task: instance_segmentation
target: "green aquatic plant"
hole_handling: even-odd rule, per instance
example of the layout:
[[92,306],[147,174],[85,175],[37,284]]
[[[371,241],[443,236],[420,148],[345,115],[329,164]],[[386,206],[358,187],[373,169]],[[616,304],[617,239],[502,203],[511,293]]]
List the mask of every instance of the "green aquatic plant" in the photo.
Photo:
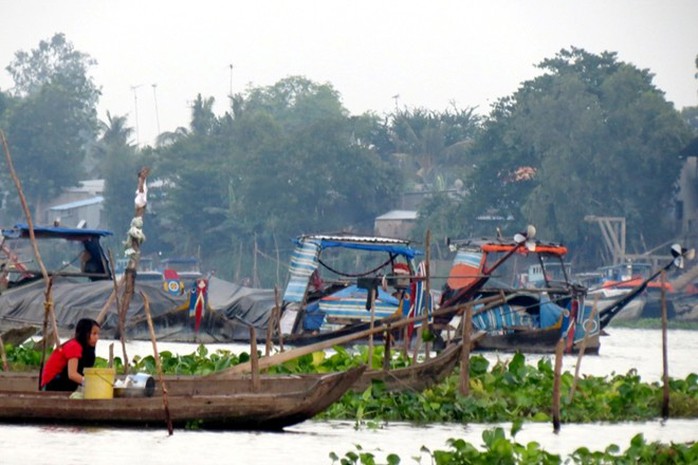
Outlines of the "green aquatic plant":
[[[452,438],[447,441],[449,449],[432,451],[424,446],[420,450],[420,454],[426,454],[434,465],[484,465],[495,464],[518,465],[559,465],[563,464],[600,465],[618,464],[623,465],[685,465],[698,463],[698,443],[681,444],[652,442],[648,443],[641,433],[633,437],[628,448],[622,452],[619,446],[613,444],[601,451],[591,451],[586,447],[579,448],[564,459],[559,455],[547,452],[535,440],[524,445],[513,440],[517,431],[512,430],[511,439],[507,437],[503,429],[499,427],[482,432],[483,444],[478,447],[462,439]],[[332,464],[349,465],[379,465],[374,454],[364,450],[361,445],[356,445],[356,451],[347,451],[342,458],[334,452],[329,453]],[[401,458],[395,454],[387,454],[385,464],[394,465],[402,463]],[[421,456],[413,457],[414,463],[422,463]]]
[[[479,354],[471,357],[470,380],[470,395],[466,397],[459,394],[459,370],[437,385],[422,392],[387,393],[375,384],[362,393],[348,393],[319,416],[325,419],[347,419],[359,422],[374,421],[408,421],[417,423],[436,422],[499,422],[520,420],[550,422],[553,385],[553,368],[550,360],[542,359],[535,365],[526,364],[524,355],[516,354],[508,363],[500,361],[489,368],[489,362]],[[566,422],[635,421],[657,418],[661,410],[663,391],[661,383],[644,383],[634,370],[625,375],[616,375],[610,378],[585,376],[578,380],[575,397],[571,399],[569,395],[574,378],[568,371],[561,375],[561,421]],[[672,380],[670,395],[670,417],[698,418],[698,375],[690,375],[684,380]]]

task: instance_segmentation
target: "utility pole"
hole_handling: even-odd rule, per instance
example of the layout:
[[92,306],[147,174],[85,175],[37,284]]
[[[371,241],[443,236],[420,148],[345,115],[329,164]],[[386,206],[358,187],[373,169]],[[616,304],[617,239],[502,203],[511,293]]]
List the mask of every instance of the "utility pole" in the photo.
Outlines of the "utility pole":
[[136,131],[136,135],[137,145],[141,144],[140,143],[139,127],[138,114],[138,110],[137,89],[142,86],[141,85],[137,85],[135,86],[131,86],[131,90],[133,91],[134,97],[134,111]]
[[229,93],[229,97],[232,98],[233,94],[233,64],[231,64],[229,65],[230,73],[230,82]]
[[156,91],[157,85],[158,84],[154,83],[152,85],[155,110],[156,122],[157,127],[157,131],[158,137],[160,134],[160,128],[159,115],[157,98]]

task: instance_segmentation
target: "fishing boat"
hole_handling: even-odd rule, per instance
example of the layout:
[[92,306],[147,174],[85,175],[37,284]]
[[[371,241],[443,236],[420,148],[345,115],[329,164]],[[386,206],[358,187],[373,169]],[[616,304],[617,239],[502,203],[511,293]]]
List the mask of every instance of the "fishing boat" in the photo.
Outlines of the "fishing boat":
[[393,369],[367,370],[354,384],[350,390],[357,392],[363,392],[370,386],[378,384],[382,390],[389,392],[420,392],[439,383],[452,373],[455,367],[460,360],[462,344],[452,344],[447,347],[436,356],[406,367]]
[[[192,424],[201,428],[235,430],[280,430],[309,419],[326,409],[352,387],[366,367],[358,367],[346,371],[320,375],[275,375],[239,377],[219,380],[201,376],[173,377],[165,379],[167,409],[161,396],[134,396],[92,399],[72,399],[70,393],[37,391],[37,376],[20,373],[0,373],[0,422],[7,423],[163,427],[168,417],[174,427]],[[158,384],[154,392],[162,392]]]
[[[295,240],[296,246],[291,259],[289,279],[283,294],[278,328],[285,344],[297,346],[311,344],[359,332],[373,325],[378,326],[410,316],[418,316],[432,311],[434,300],[431,292],[427,292],[425,270],[416,263],[416,257],[422,253],[411,246],[410,240],[383,237],[352,235],[318,235],[302,235]],[[418,328],[422,322],[418,320],[411,329]]]
[[[588,353],[597,353],[599,348],[599,328],[598,315],[594,315],[584,304],[586,289],[572,282],[569,278],[564,260],[568,248],[560,244],[535,240],[535,228],[529,226],[526,231],[507,238],[501,236],[491,239],[452,241],[452,249],[456,252],[443,295],[442,306],[468,302],[473,304],[472,327],[478,338],[475,350],[519,351],[537,353],[553,352],[558,341],[564,338],[567,352],[575,352],[581,349]],[[560,274],[558,278],[546,269],[553,263]],[[500,301],[488,304],[479,303],[485,299],[491,300],[498,296]],[[457,319],[455,324],[463,324],[462,319]]]
[[[631,282],[633,285],[622,292],[618,298],[602,307],[598,310],[599,316],[600,328],[603,330],[612,320],[625,312],[625,307],[629,305],[637,298],[641,298],[650,286],[654,287],[654,293],[659,295],[660,301],[656,303],[660,308],[659,315],[655,315],[656,310],[649,314],[643,312],[641,316],[648,316],[661,317],[661,298],[662,292],[656,290],[657,286],[664,287],[665,292],[670,291],[666,283],[656,282],[662,272],[665,272],[673,268],[680,270],[684,268],[686,260],[692,260],[695,256],[695,249],[687,249],[678,244],[673,244],[670,249],[671,259],[665,264],[641,278],[634,278],[626,282]],[[673,306],[669,311],[668,301],[666,301],[667,309],[667,319],[674,316]]]

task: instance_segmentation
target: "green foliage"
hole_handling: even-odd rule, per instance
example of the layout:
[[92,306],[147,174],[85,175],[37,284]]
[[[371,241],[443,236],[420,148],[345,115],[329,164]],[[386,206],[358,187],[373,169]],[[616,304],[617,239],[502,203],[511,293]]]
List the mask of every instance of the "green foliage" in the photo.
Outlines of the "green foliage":
[[60,193],[63,188],[73,186],[84,174],[82,167],[87,145],[94,140],[97,128],[96,106],[100,91],[88,75],[88,68],[96,63],[87,55],[75,50],[63,34],[56,34],[48,41],[40,41],[38,48],[29,52],[21,51],[15,52],[15,59],[7,68],[15,82],[15,99],[11,101],[0,122],[6,134],[17,172],[21,179],[25,194],[32,202],[42,202]]
[[17,346],[10,344],[5,344],[4,347],[8,362],[12,365],[12,369],[18,371],[29,370],[39,366],[41,362],[41,352],[34,341],[29,341],[24,344]]
[[[164,201],[159,207],[158,233],[171,243],[177,254],[210,257],[220,275],[239,279],[243,269],[249,270],[255,267],[265,278],[266,286],[272,286],[286,277],[279,274],[279,263],[286,263],[290,252],[288,240],[301,233],[349,229],[366,231],[373,228],[373,218],[390,207],[398,196],[400,180],[396,170],[379,156],[367,141],[376,136],[378,121],[370,117],[350,118],[340,102],[338,93],[329,84],[318,84],[301,77],[290,77],[268,87],[253,88],[234,98],[232,112],[218,119],[210,111],[212,100],[198,97],[193,107],[191,131],[183,131],[155,150],[156,160],[154,171],[160,179],[167,181],[164,191]],[[254,250],[265,250],[267,256],[279,256],[279,262],[255,262]]]
[[[652,83],[652,75],[629,64],[618,61],[615,53],[592,54],[578,48],[558,52],[555,58],[544,60],[539,66],[545,74],[523,84],[515,94],[498,102],[472,148],[478,166],[470,178],[469,212],[475,216],[495,207],[501,216],[510,215],[536,225],[540,231],[567,244],[580,246],[588,234],[588,228],[582,220],[587,215],[627,217],[630,243],[639,240],[641,233],[649,243],[663,242],[674,226],[666,214],[673,198],[673,187],[683,162],[678,154],[688,141],[691,134],[679,114]],[[580,254],[592,255],[597,250],[580,250]],[[653,182],[637,182],[650,178]]]
[[[482,432],[483,445],[479,447],[461,439],[452,438],[448,440],[449,450],[432,450],[422,446],[421,452],[427,454],[435,465],[487,465],[491,464],[536,465],[581,464],[585,465],[626,464],[664,464],[669,465],[692,464],[698,462],[698,443],[684,444],[665,444],[658,442],[648,443],[641,433],[635,436],[626,450],[621,452],[620,448],[613,443],[604,450],[593,452],[584,447],[576,450],[564,460],[558,455],[546,452],[535,440],[524,445],[508,438],[501,427]],[[355,445],[357,452],[349,451],[341,458],[334,452],[329,454],[334,464],[338,461],[343,465],[355,464],[374,465],[378,463],[372,453],[363,451],[362,445]],[[394,454],[388,454],[385,463],[389,465],[401,463],[400,457]],[[414,462],[421,463],[421,457],[417,457]]]
[[[358,422],[371,421],[450,422],[464,423],[514,421],[524,419],[528,421],[549,421],[553,384],[553,370],[550,360],[543,359],[534,366],[526,364],[524,355],[516,354],[509,363],[498,362],[488,370],[488,361],[479,355],[471,356],[470,379],[470,397],[459,396],[459,373],[455,373],[438,385],[419,393],[408,392],[388,393],[372,388],[361,394],[348,393],[320,416],[326,419],[353,419]],[[567,372],[561,375],[561,413],[563,422],[622,421],[655,419],[661,410],[662,388],[658,383],[643,383],[634,371],[624,375],[616,375],[610,378],[586,376],[578,380],[574,401],[568,399],[574,376]],[[695,417],[698,406],[698,377],[691,375],[684,380],[671,384],[670,413],[672,417]]]

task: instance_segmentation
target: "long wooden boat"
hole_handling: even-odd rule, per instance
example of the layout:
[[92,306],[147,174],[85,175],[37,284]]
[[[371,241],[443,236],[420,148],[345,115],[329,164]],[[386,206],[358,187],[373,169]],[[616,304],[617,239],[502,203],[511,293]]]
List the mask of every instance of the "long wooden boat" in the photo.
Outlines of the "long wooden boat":
[[[174,377],[166,380],[169,416],[174,426],[183,426],[191,422],[202,428],[238,430],[279,430],[311,418],[327,408],[351,388],[366,368],[358,367],[347,371],[321,375],[265,376],[258,377],[258,387],[250,376],[221,380],[199,377]],[[0,378],[0,423],[63,424],[156,427],[164,425],[166,418],[161,395],[150,397],[116,397],[112,399],[69,399],[70,393],[54,392],[41,392],[36,390],[36,376],[19,373],[1,373]]]
[[381,383],[385,391],[394,392],[408,391],[420,392],[442,381],[451,373],[460,359],[462,344],[454,344],[447,347],[435,357],[403,368],[382,370],[368,370],[356,381],[351,390],[357,392],[363,392],[374,383]]
[[[526,330],[509,332],[501,334],[485,333],[478,339],[473,350],[478,351],[491,351],[512,352],[516,351],[526,353],[554,353],[556,345],[561,337],[561,332],[559,328],[532,329],[528,328]],[[584,346],[584,353],[595,355],[599,353],[600,344],[599,337],[599,332],[594,332],[596,333],[588,335],[585,343],[577,339],[570,347],[566,349],[568,353],[579,353]]]

